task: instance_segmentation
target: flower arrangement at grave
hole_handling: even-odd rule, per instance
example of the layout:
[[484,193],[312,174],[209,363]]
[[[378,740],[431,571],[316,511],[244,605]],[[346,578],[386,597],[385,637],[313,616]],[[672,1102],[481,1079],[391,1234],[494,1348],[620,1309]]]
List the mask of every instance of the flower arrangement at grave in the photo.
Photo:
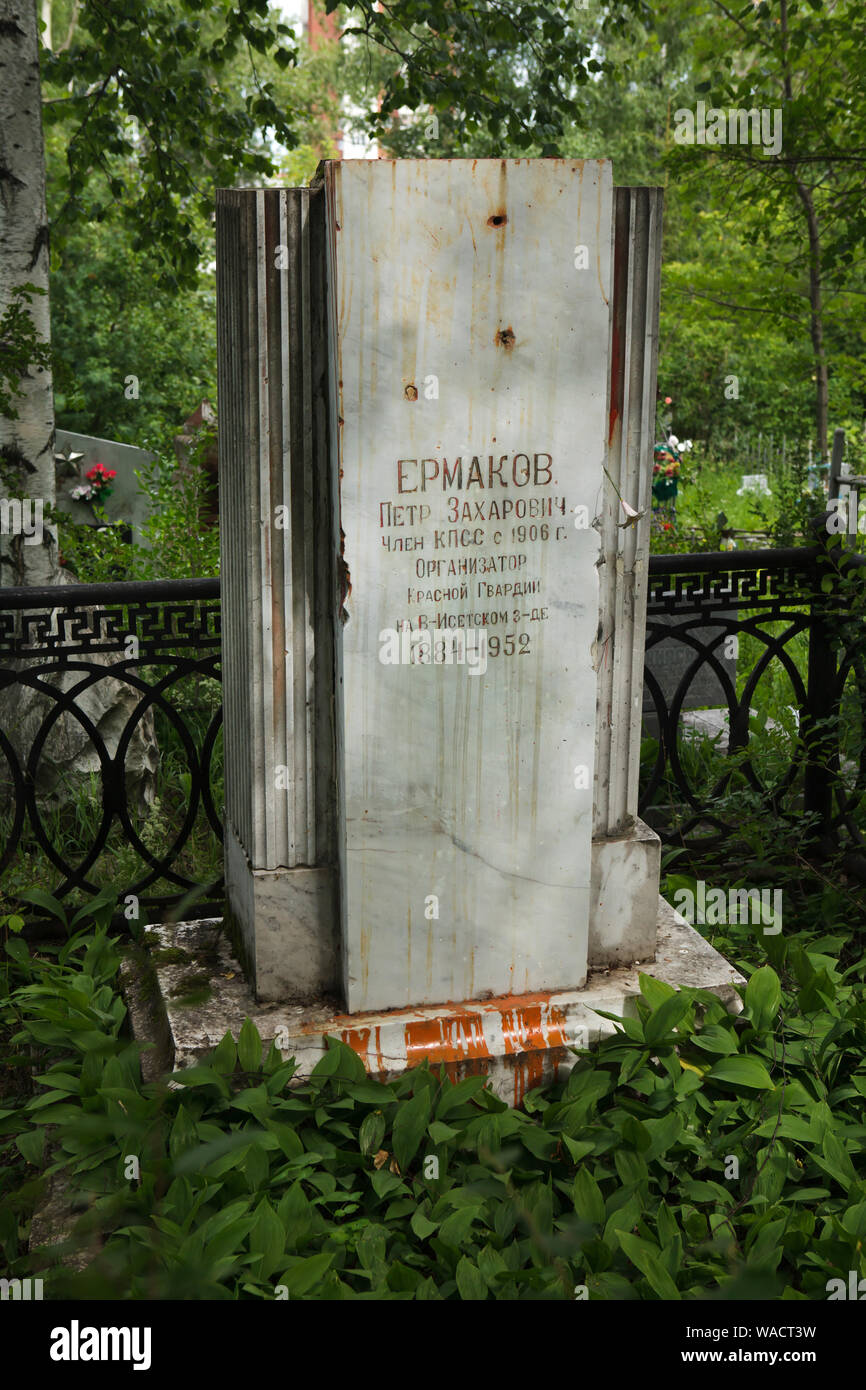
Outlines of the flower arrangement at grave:
[[[652,495],[653,516],[651,530],[660,536],[674,531],[676,523],[676,500],[681,472],[682,454],[691,448],[691,440],[680,442],[671,430],[670,414],[668,418],[659,420],[660,431],[665,441],[655,445],[653,458]],[[664,397],[664,407],[672,405],[672,397]],[[672,540],[674,536],[668,535],[666,539]]]
[[663,444],[657,444],[654,449],[653,476],[652,490],[654,501],[663,502],[676,498],[680,473],[681,459],[677,440],[672,436]]
[[70,495],[72,499],[101,505],[111,494],[113,490],[113,481],[117,475],[115,469],[108,469],[101,463],[97,461],[84,475],[85,481],[71,490]]

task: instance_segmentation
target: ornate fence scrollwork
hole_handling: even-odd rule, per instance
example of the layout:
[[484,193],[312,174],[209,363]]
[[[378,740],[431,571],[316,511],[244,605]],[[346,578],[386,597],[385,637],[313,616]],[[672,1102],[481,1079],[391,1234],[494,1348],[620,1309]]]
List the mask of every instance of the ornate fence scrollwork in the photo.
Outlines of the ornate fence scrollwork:
[[[824,592],[819,548],[650,557],[646,647],[648,656],[662,641],[676,643],[687,651],[667,689],[649,667],[645,672],[645,714],[648,705],[654,718],[642,766],[640,813],[668,843],[708,852],[736,842],[739,820],[735,801],[745,788],[774,816],[794,823],[806,813],[815,813],[825,836],[863,843],[856,816],[866,790],[866,751],[861,740],[856,762],[846,764],[836,747],[836,767],[817,766],[808,730],[841,710],[847,686],[854,685],[858,705],[866,710],[863,645],[839,650],[827,637],[826,621],[842,600],[833,587]],[[762,691],[770,681],[787,685],[786,723],[776,720],[756,730],[752,711],[763,704]],[[735,683],[719,652],[732,636],[744,656]],[[716,695],[712,710],[694,708],[708,701],[688,697],[709,672]]]
[[[222,900],[220,613],[218,579],[0,590],[0,891],[8,901],[31,883],[10,884],[15,865],[26,866],[32,878],[62,900],[85,900],[110,883],[125,897],[133,894],[147,913],[167,909],[195,890],[214,906]],[[203,879],[203,866],[214,870]]]
[[[197,912],[217,910],[222,901],[221,638],[218,578],[0,590],[0,910],[11,910],[18,892],[38,884],[62,900],[86,900],[109,883],[124,897],[133,893],[148,916],[171,909],[194,892]],[[647,668],[646,691],[656,719],[642,766],[640,813],[667,842],[705,851],[734,842],[737,832],[736,798],[746,790],[775,815],[794,821],[806,811],[819,811],[826,833],[862,845],[857,817],[866,791],[866,739],[861,739],[857,757],[819,766],[805,733],[844,705],[866,712],[866,652],[861,642],[849,648],[829,640],[827,624],[837,597],[822,590],[817,549],[652,556],[649,571],[646,651],[667,640],[688,653],[669,688]],[[776,731],[776,773],[768,778],[767,746],[750,722],[750,710],[761,703],[762,682],[787,680],[790,709],[789,725]],[[709,671],[719,694],[714,711],[699,708],[690,693]],[[736,634],[746,654],[734,678],[720,655],[725,639]]]

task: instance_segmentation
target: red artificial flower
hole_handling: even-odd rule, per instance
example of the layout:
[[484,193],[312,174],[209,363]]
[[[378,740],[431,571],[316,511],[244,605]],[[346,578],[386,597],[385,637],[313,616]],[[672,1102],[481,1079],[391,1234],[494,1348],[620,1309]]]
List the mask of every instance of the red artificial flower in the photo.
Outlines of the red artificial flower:
[[84,475],[88,480],[92,482],[95,487],[104,486],[117,476],[116,470],[107,470],[102,463],[97,463]]

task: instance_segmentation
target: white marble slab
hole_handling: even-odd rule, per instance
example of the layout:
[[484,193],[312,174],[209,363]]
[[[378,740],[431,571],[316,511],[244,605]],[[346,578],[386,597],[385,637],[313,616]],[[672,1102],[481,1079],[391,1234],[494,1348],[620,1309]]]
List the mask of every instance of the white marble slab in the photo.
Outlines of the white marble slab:
[[[328,166],[339,377],[341,517],[351,589],[342,636],[345,817],[345,968],[350,1012],[582,985],[586,975],[596,698],[593,644],[598,626],[598,532],[574,527],[574,507],[600,512],[605,458],[612,207],[610,164],[566,160],[341,162]],[[386,632],[403,633],[403,655],[424,624],[465,622],[487,635],[486,670],[462,664],[385,664]]]

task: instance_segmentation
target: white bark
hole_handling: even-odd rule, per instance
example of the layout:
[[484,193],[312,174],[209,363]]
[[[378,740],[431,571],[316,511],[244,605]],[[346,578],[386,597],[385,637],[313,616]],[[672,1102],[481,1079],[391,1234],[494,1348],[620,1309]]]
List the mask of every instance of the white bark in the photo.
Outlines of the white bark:
[[[42,129],[38,39],[37,0],[0,0],[0,316],[17,286],[29,282],[46,291],[31,299],[31,313],[40,339],[50,341],[48,228],[45,199],[45,161]],[[14,401],[18,419],[0,418],[0,497],[41,499],[44,508],[55,504],[54,410],[51,372],[43,368],[32,368],[21,383],[23,394]],[[0,585],[52,583],[56,578],[56,535],[46,520],[40,544],[25,543],[24,536],[0,535]]]

